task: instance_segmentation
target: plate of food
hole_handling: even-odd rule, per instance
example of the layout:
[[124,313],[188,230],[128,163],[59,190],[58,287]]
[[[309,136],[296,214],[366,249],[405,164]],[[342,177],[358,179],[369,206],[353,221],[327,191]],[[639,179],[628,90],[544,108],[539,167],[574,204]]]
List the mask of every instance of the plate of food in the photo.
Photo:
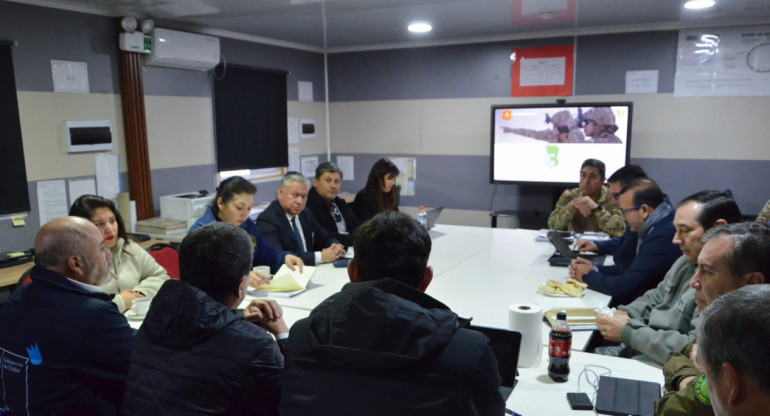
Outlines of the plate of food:
[[538,287],[538,292],[544,295],[554,297],[583,297],[587,284],[583,283],[569,277],[566,282],[561,282],[552,280],[548,280],[545,284]]

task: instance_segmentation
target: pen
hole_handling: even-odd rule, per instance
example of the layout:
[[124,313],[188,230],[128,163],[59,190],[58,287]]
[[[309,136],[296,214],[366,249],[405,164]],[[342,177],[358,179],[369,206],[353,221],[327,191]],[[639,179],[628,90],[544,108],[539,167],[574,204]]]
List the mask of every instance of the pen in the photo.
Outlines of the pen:
[[505,410],[506,414],[509,414],[515,416],[522,416],[521,414],[517,413],[510,409],[506,408]]

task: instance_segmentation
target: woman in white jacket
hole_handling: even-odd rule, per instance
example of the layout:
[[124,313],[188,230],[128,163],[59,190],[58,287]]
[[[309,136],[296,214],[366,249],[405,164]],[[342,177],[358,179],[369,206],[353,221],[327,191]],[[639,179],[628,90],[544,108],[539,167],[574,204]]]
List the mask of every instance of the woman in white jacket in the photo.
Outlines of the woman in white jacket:
[[112,257],[110,268],[111,278],[100,287],[106,292],[115,295],[113,300],[121,313],[131,308],[133,300],[143,297],[153,297],[168,278],[166,270],[162,267],[143,249],[137,244],[130,241],[127,237],[122,218],[113,201],[94,195],[83,195],[75,201],[69,211],[69,215],[82,217],[88,219],[98,227],[102,234],[105,246],[111,251]]

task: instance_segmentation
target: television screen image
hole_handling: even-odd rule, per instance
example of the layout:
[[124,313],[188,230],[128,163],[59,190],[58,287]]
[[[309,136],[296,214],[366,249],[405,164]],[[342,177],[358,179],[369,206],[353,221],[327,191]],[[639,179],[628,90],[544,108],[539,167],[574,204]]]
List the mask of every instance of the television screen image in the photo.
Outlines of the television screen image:
[[605,163],[607,177],[627,163],[630,152],[630,142],[632,102],[620,103],[597,103],[558,105],[551,104],[539,105],[492,105],[490,176],[490,183],[553,184],[568,184],[577,182],[581,165],[585,159],[594,158]]

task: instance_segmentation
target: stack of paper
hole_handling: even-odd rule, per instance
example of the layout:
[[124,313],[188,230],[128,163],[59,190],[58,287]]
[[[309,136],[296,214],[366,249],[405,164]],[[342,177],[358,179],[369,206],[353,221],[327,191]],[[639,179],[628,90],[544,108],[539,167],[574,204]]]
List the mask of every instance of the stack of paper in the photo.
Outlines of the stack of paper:
[[[305,290],[315,270],[315,267],[309,266],[304,266],[302,273],[299,272],[299,268],[295,267],[294,271],[290,270],[287,265],[282,265],[281,267],[268,284],[259,287],[257,291],[282,292],[291,296],[295,294],[300,293]],[[287,292],[297,292],[295,293],[285,293]]]
[[139,233],[158,234],[184,234],[187,230],[187,225],[185,220],[169,219],[158,217],[137,221],[135,231]]

